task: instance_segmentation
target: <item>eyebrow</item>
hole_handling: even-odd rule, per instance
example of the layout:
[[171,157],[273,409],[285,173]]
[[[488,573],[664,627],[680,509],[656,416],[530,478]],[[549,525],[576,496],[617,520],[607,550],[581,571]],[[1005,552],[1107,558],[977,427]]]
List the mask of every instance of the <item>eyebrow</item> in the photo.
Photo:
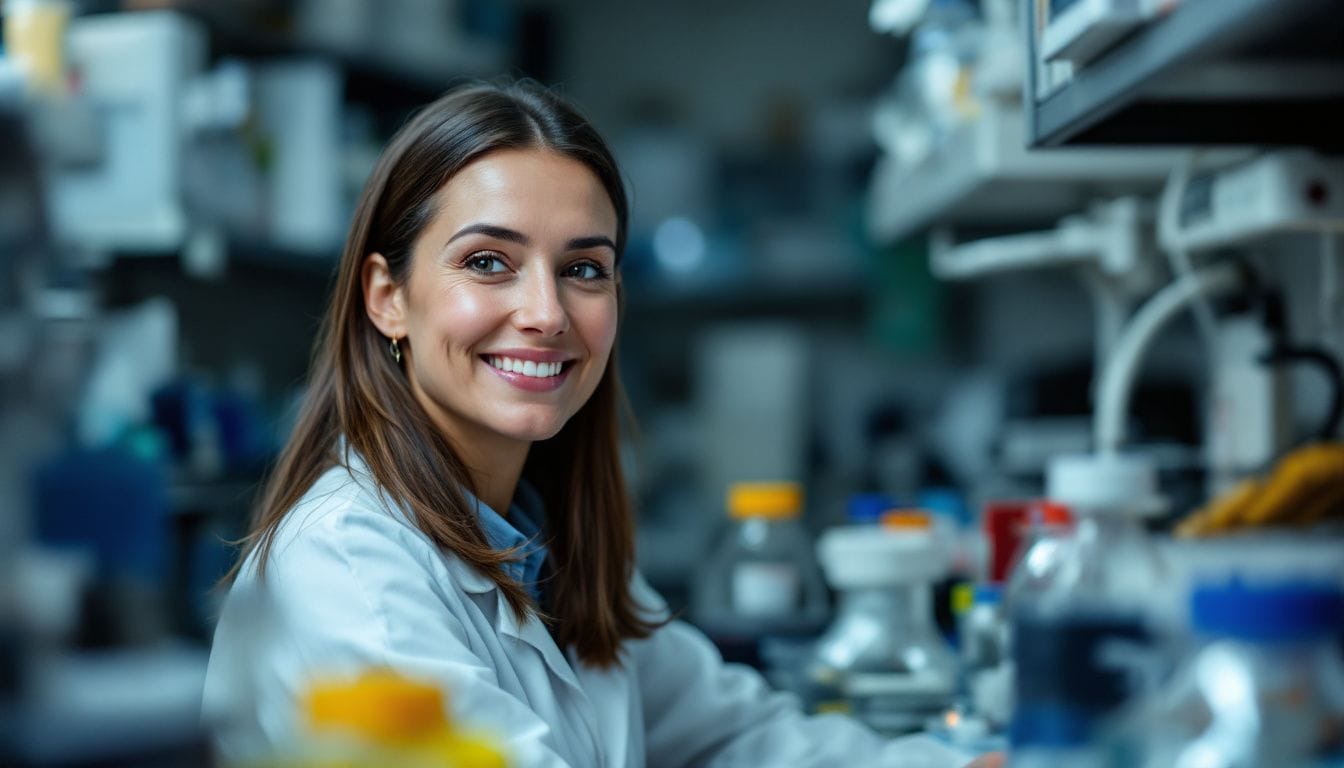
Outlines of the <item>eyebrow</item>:
[[[522,232],[505,227],[483,223],[474,223],[466,226],[459,230],[447,241],[449,244],[467,235],[477,234],[526,246],[531,245],[531,239]],[[583,250],[598,247],[606,247],[615,252],[617,248],[611,239],[603,235],[590,235],[570,239],[566,244],[566,250]]]

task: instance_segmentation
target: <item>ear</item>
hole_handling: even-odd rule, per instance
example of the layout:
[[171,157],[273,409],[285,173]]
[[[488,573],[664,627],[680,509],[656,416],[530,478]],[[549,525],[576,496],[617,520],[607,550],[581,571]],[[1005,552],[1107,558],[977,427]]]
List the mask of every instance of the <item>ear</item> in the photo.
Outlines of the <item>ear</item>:
[[369,318],[382,334],[390,339],[400,339],[406,336],[404,291],[393,280],[386,260],[380,253],[370,253],[363,263],[361,276],[365,307]]

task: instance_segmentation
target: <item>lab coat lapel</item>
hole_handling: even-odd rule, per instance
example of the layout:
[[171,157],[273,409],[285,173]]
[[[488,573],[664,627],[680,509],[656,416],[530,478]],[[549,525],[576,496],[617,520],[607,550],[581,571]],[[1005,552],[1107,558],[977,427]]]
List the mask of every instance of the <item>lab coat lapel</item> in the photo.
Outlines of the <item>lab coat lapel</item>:
[[592,700],[578,679],[569,661],[562,653],[541,621],[533,617],[520,625],[513,611],[501,593],[496,588],[496,627],[500,634],[514,638],[529,646],[541,656],[552,675],[570,689],[576,703],[574,710],[579,716],[590,737],[593,753],[600,766],[608,765],[605,750]]
[[[619,665],[606,669],[601,669],[575,664],[574,668],[588,694],[597,722],[607,724],[605,746],[605,752],[609,766],[627,766],[642,765],[643,749],[641,744],[630,745],[631,738],[637,738],[643,729],[642,711],[636,708],[631,698],[631,679],[627,657],[622,651]],[[631,761],[632,751],[636,760]],[[633,722],[636,717],[640,722]]]

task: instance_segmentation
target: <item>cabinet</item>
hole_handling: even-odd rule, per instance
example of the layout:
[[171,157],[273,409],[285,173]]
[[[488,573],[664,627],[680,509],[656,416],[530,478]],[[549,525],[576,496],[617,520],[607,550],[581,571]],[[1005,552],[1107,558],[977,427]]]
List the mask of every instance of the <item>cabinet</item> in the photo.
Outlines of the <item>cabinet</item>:
[[1154,18],[1099,56],[1073,71],[1068,64],[1047,64],[1041,60],[1039,41],[1047,19],[1041,2],[1028,2],[1029,75],[1025,95],[1030,145],[1037,147],[1095,144],[1186,145],[1306,145],[1328,150],[1344,150],[1344,10],[1336,0],[1182,0],[1168,14]]

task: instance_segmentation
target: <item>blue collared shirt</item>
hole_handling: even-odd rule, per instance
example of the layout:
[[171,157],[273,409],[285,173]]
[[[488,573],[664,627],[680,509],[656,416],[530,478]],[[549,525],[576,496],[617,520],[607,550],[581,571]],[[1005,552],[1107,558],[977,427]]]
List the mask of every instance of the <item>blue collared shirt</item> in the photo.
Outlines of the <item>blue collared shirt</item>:
[[496,550],[506,550],[517,546],[520,557],[503,563],[504,572],[523,586],[532,597],[540,603],[542,598],[541,571],[548,552],[542,540],[542,524],[544,513],[541,497],[531,485],[524,481],[519,484],[506,518],[466,491],[467,500],[475,502],[487,541]]

